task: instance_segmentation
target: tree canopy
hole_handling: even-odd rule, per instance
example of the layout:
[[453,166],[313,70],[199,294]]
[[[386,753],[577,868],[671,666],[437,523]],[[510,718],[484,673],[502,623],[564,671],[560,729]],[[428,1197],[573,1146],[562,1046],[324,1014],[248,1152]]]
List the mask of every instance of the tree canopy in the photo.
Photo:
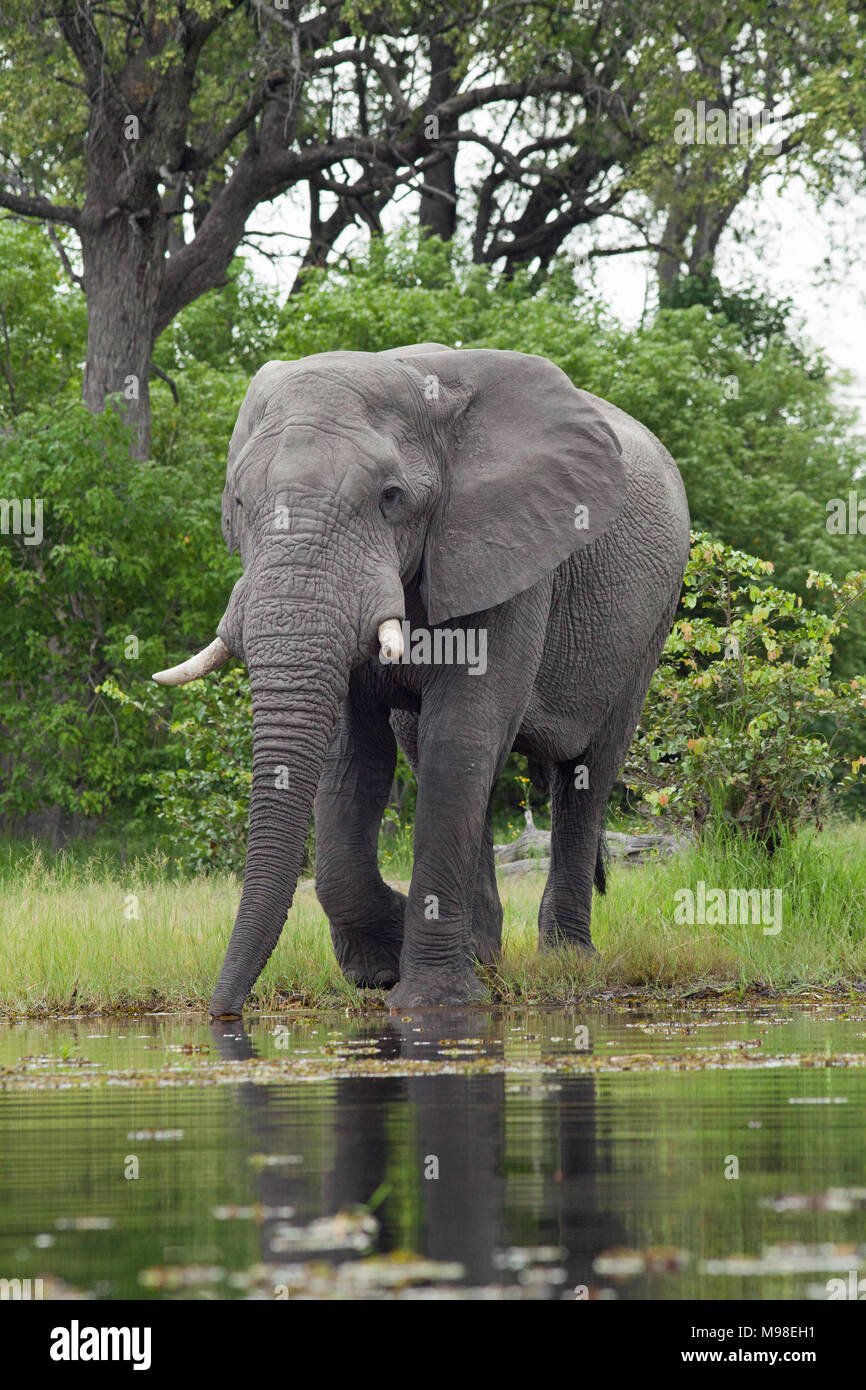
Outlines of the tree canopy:
[[[725,7],[611,0],[511,3],[483,0],[431,6],[410,0],[368,5],[355,0],[202,0],[194,8],[179,0],[4,0],[0,17],[0,208],[45,223],[66,271],[87,297],[88,323],[84,399],[94,411],[113,393],[123,398],[139,455],[149,446],[149,390],[154,344],[179,312],[224,282],[257,208],[288,192],[304,203],[308,231],[300,244],[301,270],[326,263],[346,229],[358,224],[380,233],[384,209],[411,196],[420,226],[444,239],[461,236],[475,263],[493,266],[507,280],[523,265],[544,279],[562,250],[575,247],[589,259],[649,250],[657,257],[661,296],[670,298],[683,278],[711,276],[720,239],[735,213],[770,175],[783,182],[804,171],[819,197],[864,179],[864,6],[860,3],[760,0]],[[679,140],[683,115],[701,111],[690,141]]]

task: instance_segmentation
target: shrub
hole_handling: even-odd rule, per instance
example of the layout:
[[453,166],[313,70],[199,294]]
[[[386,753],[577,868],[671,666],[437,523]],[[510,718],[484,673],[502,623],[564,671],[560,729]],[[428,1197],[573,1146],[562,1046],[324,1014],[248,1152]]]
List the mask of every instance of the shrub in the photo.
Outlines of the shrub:
[[91,817],[130,805],[142,794],[137,774],[159,764],[148,722],[131,710],[122,728],[98,688],[109,674],[133,682],[211,639],[239,568],[226,554],[219,529],[220,473],[195,474],[180,460],[171,466],[129,458],[127,430],[112,408],[96,417],[72,400],[16,416],[15,433],[2,444],[4,495],[41,501],[43,536],[38,545],[17,534],[0,535],[0,724],[3,730],[4,777],[0,786],[0,815],[20,816],[53,805]]
[[828,788],[850,784],[866,761],[863,755],[843,761],[839,735],[858,730],[862,743],[866,677],[835,681],[829,676],[833,642],[846,625],[846,611],[866,591],[866,572],[852,573],[842,583],[811,571],[807,583],[832,599],[832,612],[817,613],[804,606],[801,598],[766,582],[774,566],[700,534],[694,536],[682,604],[687,613],[674,626],[652,685],[623,774],[628,785],[642,796],[645,809],[702,828],[712,818],[769,847],[777,844],[781,829],[819,814]]
[[172,858],[178,867],[193,873],[220,869],[241,874],[244,870],[250,788],[252,780],[252,710],[247,670],[234,666],[219,677],[196,681],[169,694],[157,687],[142,690],[136,699],[110,679],[100,686],[100,693],[120,705],[122,710],[139,712],[165,740],[175,766],[141,773],[139,781],[154,792],[157,818],[173,845]]

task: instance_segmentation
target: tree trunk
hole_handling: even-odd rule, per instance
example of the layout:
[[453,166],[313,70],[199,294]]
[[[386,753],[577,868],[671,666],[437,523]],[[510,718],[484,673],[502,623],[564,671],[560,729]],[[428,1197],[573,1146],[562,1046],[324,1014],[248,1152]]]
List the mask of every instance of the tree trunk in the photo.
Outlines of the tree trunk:
[[[456,212],[457,196],[455,167],[456,159],[456,147],[447,147],[442,150],[441,158],[422,172],[424,186],[421,196],[419,218],[421,227],[427,234],[440,236],[445,241],[451,240],[456,228],[457,216]],[[453,94],[455,87],[450,71],[456,60],[454,50],[447,44],[432,38],[430,45],[431,81],[426,105],[430,111]],[[453,121],[440,123],[431,140],[431,152],[435,152],[436,142],[445,141],[457,123]]]
[[686,257],[685,246],[691,224],[688,214],[674,201],[669,208],[661,243],[664,248],[658,255],[657,266],[660,306],[664,307],[673,301]]
[[81,235],[88,318],[87,360],[82,394],[89,411],[102,411],[107,396],[114,394],[121,397],[125,418],[132,431],[132,456],[146,459],[150,449],[149,371],[156,334],[157,305],[163,282],[166,241],[166,222],[156,209],[135,214],[121,208]]

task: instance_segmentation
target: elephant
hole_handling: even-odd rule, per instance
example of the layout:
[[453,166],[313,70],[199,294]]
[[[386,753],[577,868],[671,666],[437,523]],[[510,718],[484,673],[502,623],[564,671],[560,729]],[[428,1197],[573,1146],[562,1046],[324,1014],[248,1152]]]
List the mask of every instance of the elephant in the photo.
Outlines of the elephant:
[[[525,753],[534,783],[550,791],[551,864],[538,915],[540,945],[563,944],[591,953],[592,889],[605,890],[604,814],[677,607],[690,541],[688,506],[677,466],[659,439],[616,406],[578,388],[552,361],[524,352],[421,344],[380,352],[335,351],[263,365],[249,385],[230,443],[221,519],[229,552],[239,550],[244,568],[209,647],[153,679],[171,686],[202,677],[234,656],[248,665],[253,711],[253,769],[245,878],[235,924],[209,1008],[215,1019],[235,1019],[278,940],[294,895],[312,813],[316,829],[315,883],[341,970],[360,987],[386,988],[393,1009],[465,1004],[484,995],[475,964],[495,961],[501,945],[502,909],[496,887],[490,801],[510,751]],[[384,882],[377,861],[378,832],[393,780],[399,738],[417,775],[413,873],[407,897]]]

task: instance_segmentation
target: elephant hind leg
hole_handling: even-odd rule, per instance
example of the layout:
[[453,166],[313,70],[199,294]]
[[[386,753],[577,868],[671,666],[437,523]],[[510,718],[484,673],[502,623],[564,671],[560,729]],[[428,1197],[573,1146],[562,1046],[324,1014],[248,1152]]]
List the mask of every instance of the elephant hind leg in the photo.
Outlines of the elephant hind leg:
[[384,708],[370,708],[350,696],[342,711],[338,730],[326,757],[315,802],[316,850],[316,894],[329,920],[335,953],[343,974],[360,987],[390,988],[398,981],[406,897],[385,883],[379,871],[377,853],[379,827],[391,788],[396,760],[396,747]]
[[637,725],[644,701],[672,620],[675,604],[659,625],[643,655],[635,675],[622,692],[597,735],[579,758],[554,765],[551,775],[551,868],[539,912],[540,945],[567,941],[592,951],[590,924],[593,885],[603,894],[607,880],[607,856],[604,838],[604,826],[607,803]]
[[492,816],[492,805],[489,803],[479,855],[472,909],[472,946],[475,957],[481,964],[492,964],[497,961],[501,952],[503,912],[496,879]]
[[606,796],[601,787],[601,777],[591,778],[592,786],[584,784],[588,754],[580,759],[554,765],[550,774],[551,834],[551,859],[549,873],[539,910],[539,942],[541,946],[568,943],[591,950],[590,924],[592,893],[598,867],[599,824],[604,812]]

